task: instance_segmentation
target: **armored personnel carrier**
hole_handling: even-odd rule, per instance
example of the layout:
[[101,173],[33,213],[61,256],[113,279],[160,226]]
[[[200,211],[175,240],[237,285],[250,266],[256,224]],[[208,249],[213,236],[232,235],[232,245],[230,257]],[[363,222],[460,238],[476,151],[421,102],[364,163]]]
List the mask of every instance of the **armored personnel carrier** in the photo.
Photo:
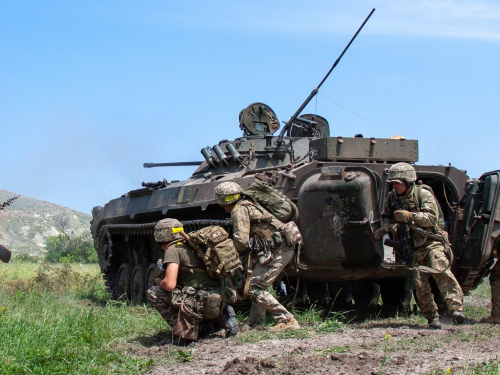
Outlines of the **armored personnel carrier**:
[[[214,200],[214,187],[225,181],[235,181],[244,188],[253,182],[256,176],[277,188],[296,203],[300,212],[298,225],[305,240],[300,259],[308,268],[287,267],[283,280],[288,287],[294,289],[299,300],[351,303],[361,306],[372,306],[381,297],[384,304],[407,305],[411,294],[405,290],[405,263],[389,248],[384,248],[383,242],[372,237],[381,224],[380,215],[389,187],[386,181],[388,170],[392,164],[399,162],[414,164],[418,161],[418,141],[404,138],[375,138],[331,136],[327,119],[318,115],[301,113],[350,45],[356,34],[323,80],[277,135],[280,125],[274,110],[262,103],[253,103],[240,112],[239,125],[243,132],[239,139],[222,141],[212,147],[200,150],[204,160],[199,162],[145,164],[144,167],[186,165],[198,166],[190,178],[182,181],[143,183],[141,188],[130,191],[104,205],[92,208],[91,228],[100,266],[108,287],[115,298],[125,296],[135,302],[142,302],[155,274],[156,262],[163,254],[153,238],[154,224],[167,216],[180,220],[187,232],[215,224],[223,226],[231,233],[229,217]],[[470,179],[464,171],[451,166],[415,165],[419,180],[432,188],[445,216],[445,229],[449,235],[454,255],[452,270],[466,293],[478,286],[491,264],[492,249],[500,242],[499,171],[487,172],[477,179]]]
[[[239,114],[243,136],[231,141],[224,140],[212,147],[200,150],[206,160],[192,164],[200,164],[188,180],[176,182],[143,183],[142,188],[131,191],[101,207],[94,207],[91,228],[100,266],[109,287],[115,297],[126,294],[132,301],[141,302],[154,276],[156,260],[163,255],[152,237],[155,223],[166,217],[174,217],[181,221],[187,231],[214,224],[223,225],[230,233],[231,227],[227,215],[214,200],[214,188],[223,181],[236,181],[244,188],[254,181],[256,175],[284,193],[296,203],[300,213],[298,223],[305,242],[301,257],[308,269],[286,269],[286,281],[293,286],[298,277],[303,284],[300,299],[327,300],[334,297],[339,289],[344,290],[340,298],[367,305],[375,303],[380,293],[385,303],[403,304],[409,297],[404,287],[405,264],[379,241],[373,239],[373,232],[380,227],[380,214],[389,188],[386,179],[389,167],[396,162],[414,163],[418,161],[418,141],[402,138],[374,138],[330,136],[327,119],[316,115],[302,115],[294,120],[286,136],[274,135],[279,125],[276,115],[270,107],[262,103],[252,103]],[[466,294],[482,281],[493,247],[500,241],[499,171],[485,173],[478,179],[470,179],[464,171],[451,166],[431,166],[415,165],[419,180],[431,187],[444,212],[446,230],[449,234],[454,254],[453,271]],[[172,164],[145,164],[145,168]]]

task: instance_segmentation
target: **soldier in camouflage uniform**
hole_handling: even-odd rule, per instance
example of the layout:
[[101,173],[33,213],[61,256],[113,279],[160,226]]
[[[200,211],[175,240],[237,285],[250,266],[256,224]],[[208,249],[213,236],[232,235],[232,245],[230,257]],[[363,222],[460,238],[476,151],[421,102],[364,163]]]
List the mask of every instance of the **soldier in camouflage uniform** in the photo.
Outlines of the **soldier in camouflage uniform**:
[[294,247],[288,246],[282,235],[281,230],[284,224],[261,206],[243,198],[241,194],[242,189],[236,182],[223,182],[215,188],[215,199],[231,216],[234,231],[233,240],[235,247],[241,255],[245,253],[250,249],[256,250],[256,244],[265,244],[266,251],[261,247],[256,255],[258,259],[253,267],[248,296],[252,302],[252,306],[249,317],[250,323],[255,322],[258,315],[265,319],[265,312],[269,313],[274,319],[277,324],[268,330],[277,332],[300,329],[300,325],[291,313],[282,305],[266,290],[276,279],[284,268],[293,258],[295,251]]
[[491,297],[492,308],[491,309],[491,314],[489,317],[481,319],[480,323],[500,324],[500,269],[499,248],[495,248],[493,256],[497,258],[496,263],[492,270],[490,275]]
[[211,329],[225,328],[227,335],[237,334],[237,324],[234,311],[230,305],[221,309],[230,298],[231,292],[222,286],[221,280],[209,277],[202,259],[197,254],[186,242],[179,232],[183,229],[181,223],[175,219],[163,219],[156,224],[154,234],[156,240],[165,252],[163,262],[165,270],[165,277],[155,279],[155,286],[148,289],[147,294],[151,304],[161,315],[172,328],[175,335],[184,340],[197,340],[199,335],[205,333]]
[[422,315],[427,318],[431,328],[441,329],[441,324],[439,320],[438,309],[433,297],[428,279],[431,275],[435,279],[454,322],[460,325],[465,319],[463,312],[463,293],[459,284],[450,269],[450,260],[446,254],[447,250],[451,253],[446,233],[442,230],[443,224],[439,206],[432,193],[421,186],[415,185],[416,177],[415,169],[407,163],[397,163],[390,167],[387,182],[391,184],[397,196],[401,198],[401,209],[396,211],[394,192],[392,191],[388,194],[382,214],[382,227],[375,232],[374,236],[377,240],[390,232],[395,235],[394,222],[398,225],[409,225],[413,263],[409,272],[413,272],[416,290],[417,301]]

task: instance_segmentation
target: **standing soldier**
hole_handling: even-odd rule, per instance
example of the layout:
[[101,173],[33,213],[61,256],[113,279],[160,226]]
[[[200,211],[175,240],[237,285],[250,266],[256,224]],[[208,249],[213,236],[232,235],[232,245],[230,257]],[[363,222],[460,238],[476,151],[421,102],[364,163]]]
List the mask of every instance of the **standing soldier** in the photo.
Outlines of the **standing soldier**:
[[[451,256],[447,235],[443,230],[443,219],[440,214],[441,210],[432,192],[423,187],[415,184],[417,178],[415,169],[408,163],[396,163],[389,168],[387,182],[392,185],[392,190],[387,196],[382,214],[382,227],[373,234],[376,240],[390,232],[395,233],[393,223],[409,226],[411,250],[413,258],[413,264],[408,264],[412,269],[415,280],[417,302],[422,315],[427,318],[431,328],[440,329],[441,325],[439,318],[438,309],[433,297],[428,279],[432,274],[442,295],[453,320],[457,324],[463,323],[465,319],[463,312],[463,293],[459,284],[450,270],[450,260],[447,255]],[[400,209],[396,209],[396,199],[401,201]]]
[[156,224],[154,232],[155,239],[165,252],[163,262],[165,270],[165,277],[155,279],[155,286],[148,289],[147,294],[150,302],[172,328],[175,335],[185,340],[197,340],[200,333],[204,333],[212,327],[217,328],[222,327],[226,329],[227,335],[236,334],[238,326],[233,308],[228,305],[221,309],[221,304],[228,302],[226,297],[232,294],[222,286],[221,280],[209,277],[202,259],[197,254],[186,242],[180,233],[183,229],[182,225],[178,220],[169,218],[160,221]]
[[491,297],[492,308],[491,309],[491,316],[481,319],[480,323],[500,324],[500,267],[499,250],[497,247],[493,252],[493,257],[497,258],[496,263],[492,270],[490,275]]
[[260,205],[256,204],[249,200],[243,199],[241,186],[234,182],[223,182],[215,188],[215,199],[223,207],[227,213],[231,213],[231,217],[233,224],[233,243],[240,254],[249,251],[257,252],[258,260],[252,270],[248,295],[252,302],[252,307],[249,318],[251,321],[259,306],[272,316],[277,324],[268,329],[273,332],[280,332],[300,329],[300,325],[291,313],[270,294],[266,290],[276,279],[284,268],[293,258],[295,251],[294,245],[289,247],[282,235],[281,230],[284,224]]

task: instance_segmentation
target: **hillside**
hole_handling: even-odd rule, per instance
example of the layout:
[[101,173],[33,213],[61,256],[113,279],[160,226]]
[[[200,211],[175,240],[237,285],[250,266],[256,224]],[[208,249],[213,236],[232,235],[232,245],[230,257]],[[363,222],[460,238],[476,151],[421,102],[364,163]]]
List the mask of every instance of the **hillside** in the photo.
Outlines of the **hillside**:
[[[45,241],[47,237],[53,236],[64,231],[67,233],[81,233],[85,231],[90,231],[90,224],[91,216],[56,204],[25,196],[19,196],[10,206],[0,211],[0,243],[6,246],[14,252],[26,253],[39,256],[43,254],[45,246]],[[0,204],[17,194],[0,189]]]

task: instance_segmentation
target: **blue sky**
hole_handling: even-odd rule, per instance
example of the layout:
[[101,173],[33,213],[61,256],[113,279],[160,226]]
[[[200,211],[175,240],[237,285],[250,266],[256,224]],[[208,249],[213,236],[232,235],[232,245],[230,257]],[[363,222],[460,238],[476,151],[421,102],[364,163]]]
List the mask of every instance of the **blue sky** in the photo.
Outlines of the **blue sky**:
[[495,1],[204,1],[4,1],[0,3],[0,126],[2,137],[0,152],[0,188],[90,213],[92,208],[139,187],[142,182],[188,178],[194,167],[143,169],[144,162],[201,160],[200,148],[240,136],[238,112],[252,102],[264,102],[273,108],[281,122],[287,120],[321,80],[372,8],[377,9],[312,103],[304,110],[328,118],[332,135],[385,137],[402,134],[409,139],[419,139],[420,164],[451,164],[478,178],[483,172],[500,168],[500,125],[500,4]]

